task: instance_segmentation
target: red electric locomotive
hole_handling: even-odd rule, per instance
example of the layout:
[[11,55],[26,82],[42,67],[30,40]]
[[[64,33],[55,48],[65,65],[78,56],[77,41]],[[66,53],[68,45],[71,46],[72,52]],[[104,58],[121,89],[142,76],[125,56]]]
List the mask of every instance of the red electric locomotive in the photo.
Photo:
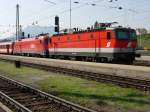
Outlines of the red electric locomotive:
[[119,28],[108,28],[101,30],[102,29],[96,30],[92,30],[77,32],[66,34],[61,34],[50,37],[49,48],[49,55],[52,57],[63,57],[65,58],[74,57],[78,60],[92,60],[97,61],[106,62],[114,60],[119,60],[131,62],[135,59],[135,51],[137,44],[137,42],[135,30],[128,28],[123,28],[117,27]]
[[30,56],[34,56],[32,55],[37,56],[42,56],[47,57],[49,55],[48,50],[48,36],[38,36],[36,37],[29,38],[23,39],[21,39],[15,42],[14,47],[14,54],[19,55]]

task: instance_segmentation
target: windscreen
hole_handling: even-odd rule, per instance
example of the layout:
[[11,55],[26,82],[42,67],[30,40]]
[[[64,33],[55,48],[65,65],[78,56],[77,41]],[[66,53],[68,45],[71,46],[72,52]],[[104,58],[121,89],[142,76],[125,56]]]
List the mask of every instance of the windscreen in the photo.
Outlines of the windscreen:
[[132,40],[136,39],[136,32],[135,31],[131,31],[129,32],[130,36],[130,39],[134,39]]
[[125,29],[127,30],[120,29],[119,30],[115,30],[116,34],[116,38],[119,39],[133,40],[137,39],[136,38],[136,32],[133,30],[129,30]]

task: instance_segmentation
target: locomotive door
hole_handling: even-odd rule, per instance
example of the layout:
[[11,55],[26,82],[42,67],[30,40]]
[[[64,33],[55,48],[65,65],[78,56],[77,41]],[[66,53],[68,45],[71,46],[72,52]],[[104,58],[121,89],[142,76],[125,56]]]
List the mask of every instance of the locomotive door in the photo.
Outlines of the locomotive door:
[[9,54],[9,45],[6,45],[7,54]]
[[98,38],[98,42],[97,55],[99,56],[101,52],[101,40],[102,42],[101,38],[102,40],[101,35],[99,31]]
[[44,55],[47,57],[49,57],[49,49],[48,48],[49,38],[45,38],[44,41]]
[[58,54],[57,53],[57,43],[54,43],[54,55]]
[[22,55],[22,48],[20,43],[19,46],[19,51]]
[[88,43],[90,48],[92,49],[89,51],[92,57],[96,57],[98,52],[97,44],[98,46],[97,40],[98,34],[97,33],[94,33],[90,34],[90,40],[87,40]]

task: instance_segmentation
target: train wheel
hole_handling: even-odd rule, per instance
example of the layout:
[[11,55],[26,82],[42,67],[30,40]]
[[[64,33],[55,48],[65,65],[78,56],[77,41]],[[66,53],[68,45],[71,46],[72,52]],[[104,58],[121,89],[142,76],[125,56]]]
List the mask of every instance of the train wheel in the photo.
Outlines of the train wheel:
[[96,58],[95,60],[96,62],[100,62],[100,58]]
[[70,60],[68,56],[64,56],[64,60]]
[[126,64],[132,65],[134,61],[135,60],[130,59],[126,61]]
[[100,62],[105,63],[109,62],[108,61],[108,59],[106,58],[100,58]]
[[82,61],[82,57],[76,57],[76,61]]

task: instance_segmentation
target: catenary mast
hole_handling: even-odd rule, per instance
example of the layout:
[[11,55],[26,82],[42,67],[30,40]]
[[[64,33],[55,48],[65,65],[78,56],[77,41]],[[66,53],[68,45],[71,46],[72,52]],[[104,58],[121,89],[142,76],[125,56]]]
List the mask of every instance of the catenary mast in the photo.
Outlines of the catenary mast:
[[19,38],[20,32],[19,34],[20,30],[19,19],[19,4],[17,4],[16,7],[16,40],[19,40]]

